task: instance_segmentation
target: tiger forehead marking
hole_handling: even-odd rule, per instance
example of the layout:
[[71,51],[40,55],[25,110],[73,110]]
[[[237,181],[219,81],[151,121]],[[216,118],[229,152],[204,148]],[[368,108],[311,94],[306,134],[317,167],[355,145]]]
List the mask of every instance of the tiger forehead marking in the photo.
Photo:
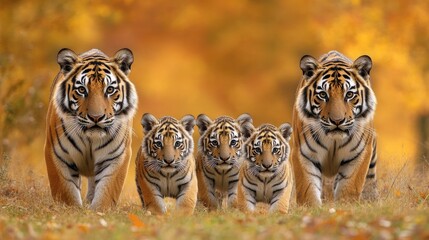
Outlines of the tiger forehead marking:
[[73,128],[83,132],[89,136],[94,137],[103,136],[107,133],[114,133],[117,127],[115,124],[120,118],[124,120],[132,118],[135,112],[137,105],[137,95],[134,86],[128,78],[133,60],[133,55],[129,49],[122,49],[112,58],[107,57],[104,53],[96,49],[90,51],[80,55],[76,55],[72,50],[64,49],[58,53],[58,59],[61,69],[54,84],[54,104],[58,112],[61,117],[75,117],[77,126]]
[[273,167],[275,167],[281,162],[287,158],[289,153],[289,147],[287,141],[285,138],[289,139],[290,134],[292,130],[291,129],[289,124],[282,125],[278,130],[274,125],[268,124],[264,124],[257,129],[254,133],[250,140],[247,144],[247,154],[250,161],[257,165],[265,168],[270,171],[274,171]]
[[216,159],[226,161],[229,159],[235,159],[240,156],[240,149],[242,141],[240,138],[241,136],[240,130],[236,123],[234,119],[226,116],[223,116],[218,118],[209,126],[207,131],[202,137],[202,144],[204,147],[206,153]]
[[302,119],[307,121],[311,119],[319,121],[320,127],[313,126],[312,131],[319,129],[323,129],[325,134],[341,138],[349,135],[355,131],[355,121],[366,121],[372,118],[375,108],[376,100],[369,83],[369,73],[371,69],[371,59],[367,56],[362,56],[354,62],[338,52],[332,51],[317,60],[310,56],[304,56],[301,60],[301,68],[303,72],[303,77],[302,86],[298,94],[298,100],[296,107]]
[[227,117],[223,117],[223,118],[216,120],[213,125],[214,125],[212,129],[210,134],[210,138],[218,138],[223,135],[228,135],[232,138],[233,137],[239,137],[239,132],[237,128],[234,124],[234,120],[231,118]]

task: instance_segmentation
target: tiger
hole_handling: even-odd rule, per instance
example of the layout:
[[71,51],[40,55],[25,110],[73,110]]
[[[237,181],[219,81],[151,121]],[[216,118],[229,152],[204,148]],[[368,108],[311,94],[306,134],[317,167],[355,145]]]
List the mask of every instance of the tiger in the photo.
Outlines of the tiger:
[[198,186],[195,167],[195,160],[193,154],[194,143],[192,137],[195,120],[192,115],[186,115],[179,121],[172,117],[168,116],[157,119],[150,113],[146,113],[142,117],[141,123],[143,128],[144,137],[136,158],[136,179],[137,191],[140,197],[143,207],[148,211],[155,214],[163,214],[167,213],[167,208],[164,199],[164,197],[176,198],[176,211],[188,215],[192,214],[195,208],[197,201]]
[[220,209],[224,200],[228,206],[236,206],[238,176],[240,164],[241,151],[241,147],[245,138],[241,132],[242,126],[253,123],[250,115],[246,114],[242,114],[235,121],[233,118],[226,116],[219,117],[213,121],[206,114],[200,114],[196,120],[196,124],[199,130],[200,136],[198,143],[198,151],[196,159],[198,184],[198,199],[210,210]]
[[329,178],[333,178],[330,188],[333,193],[334,201],[356,201],[362,199],[370,200],[378,197],[376,174],[377,155],[376,150],[377,146],[373,120],[377,101],[370,83],[370,72],[372,68],[372,59],[366,55],[360,56],[354,62],[337,51],[330,51],[318,60],[311,56],[306,55],[301,58],[300,65],[303,74],[301,82],[297,90],[296,100],[294,105],[292,125],[295,131],[292,141],[292,163],[295,177],[297,203],[301,205],[321,206],[323,198],[323,181]]
[[104,210],[109,209],[117,205],[127,173],[131,155],[131,141],[133,117],[136,111],[138,100],[134,85],[128,78],[134,58],[131,50],[125,48],[118,50],[114,57],[109,57],[97,49],[93,49],[79,55],[69,49],[65,48],[58,52],[57,61],[60,66],[60,70],[52,84],[46,120],[46,139],[44,149],[51,194],[55,201],[69,205],[81,206],[85,203],[81,196],[81,177],[87,177],[88,181],[86,200],[92,210]]
[[249,124],[242,133],[249,136],[243,147],[242,165],[240,169],[237,198],[238,206],[240,210],[247,213],[251,213],[255,211],[256,204],[259,202],[265,203],[269,205],[269,213],[273,213],[278,212],[284,214],[288,212],[291,203],[294,181],[292,166],[289,160],[290,149],[289,142],[292,133],[292,129],[289,123],[284,123],[277,128],[270,124],[264,124],[256,129]]

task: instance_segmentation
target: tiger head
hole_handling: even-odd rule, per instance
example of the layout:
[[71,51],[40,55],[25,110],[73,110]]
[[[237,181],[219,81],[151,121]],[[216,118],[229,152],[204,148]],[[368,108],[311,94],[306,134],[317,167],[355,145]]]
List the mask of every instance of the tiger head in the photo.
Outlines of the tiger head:
[[125,48],[118,51],[114,57],[110,58],[97,49],[93,49],[80,55],[78,55],[69,49],[63,49],[58,52],[57,60],[61,68],[54,84],[54,104],[60,117],[69,123],[74,123],[71,127],[76,131],[82,132],[89,136],[103,136],[107,133],[113,133],[126,121],[131,120],[137,108],[137,94],[134,86],[128,78],[133,60],[133,53],[128,49]]
[[336,138],[344,138],[351,135],[358,129],[373,119],[376,103],[376,99],[370,85],[370,71],[372,67],[372,61],[370,57],[366,55],[361,56],[353,62],[337,51],[332,51],[322,57],[319,61],[308,55],[301,58],[300,67],[303,73],[302,82],[298,92],[298,98],[296,106],[300,119],[307,125],[311,126],[310,130],[316,132],[325,134],[324,136]]
[[143,142],[142,149],[146,161],[145,166],[152,171],[157,172],[161,171],[167,173],[179,171],[185,167],[189,156],[193,154],[193,140],[192,136],[195,123],[195,118],[191,115],[186,115],[179,121],[171,117],[164,117],[158,120],[152,115],[148,113],[145,113],[142,118],[141,123],[143,127],[145,136]]
[[292,132],[292,128],[288,123],[284,123],[278,128],[270,124],[264,124],[255,130],[252,126],[248,126],[243,133],[250,136],[244,146],[244,157],[248,164],[248,168],[249,172],[256,176],[264,178],[267,177],[271,177],[277,173],[281,166],[288,161],[290,150],[289,142]]
[[241,130],[244,126],[252,123],[252,118],[247,114],[242,114],[235,120],[226,116],[219,117],[213,121],[206,115],[201,114],[197,117],[196,124],[199,129],[200,134],[199,145],[199,150],[208,164],[212,167],[225,170],[238,165],[238,161],[241,155],[241,148],[245,137],[241,132]]

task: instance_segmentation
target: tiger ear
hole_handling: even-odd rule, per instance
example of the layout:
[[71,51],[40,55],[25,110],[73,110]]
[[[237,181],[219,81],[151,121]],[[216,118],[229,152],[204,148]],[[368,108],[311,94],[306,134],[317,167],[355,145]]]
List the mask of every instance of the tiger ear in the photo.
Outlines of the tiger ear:
[[193,115],[187,114],[189,115],[185,115],[181,120],[181,124],[185,127],[186,132],[187,130],[190,135],[194,134],[193,133],[195,124],[195,119]]
[[198,127],[200,136],[204,134],[207,130],[209,125],[212,124],[213,121],[206,115],[204,114],[199,114],[196,120],[196,124]]
[[291,137],[292,131],[293,131],[292,128],[289,123],[285,123],[281,125],[278,130],[279,130],[281,134],[285,139],[287,141],[289,141]]
[[300,61],[300,67],[303,73],[303,77],[306,79],[307,79],[311,78],[314,74],[319,65],[317,60],[313,57],[309,55],[306,55],[302,57]]
[[149,113],[145,113],[142,117],[141,122],[144,132],[144,134],[146,134],[153,129],[153,127],[159,123],[157,119],[151,114]]
[[[252,119],[250,118],[250,120],[246,121],[244,121],[241,125],[240,123],[240,128],[242,135],[244,139],[245,140],[246,140],[252,135],[255,130],[255,129],[252,123]],[[247,116],[251,117],[249,115]],[[241,117],[240,115],[239,119]]]
[[77,54],[73,51],[67,48],[64,48],[60,50],[57,55],[57,61],[60,66],[61,70],[64,73],[62,74],[66,74],[72,70],[74,66],[78,59],[78,58]]
[[128,75],[129,74],[131,70],[131,66],[134,60],[133,54],[131,50],[127,48],[123,48],[116,52],[114,60],[117,63],[121,71],[126,75]]
[[372,68],[372,59],[367,55],[363,55],[356,59],[353,64],[353,67],[357,69],[360,76],[361,76],[366,80],[370,79],[369,78],[369,75]]
[[247,139],[253,133],[254,129],[253,124],[252,126],[253,120],[249,114],[245,113],[239,116],[236,121],[239,125],[242,133],[245,139]]

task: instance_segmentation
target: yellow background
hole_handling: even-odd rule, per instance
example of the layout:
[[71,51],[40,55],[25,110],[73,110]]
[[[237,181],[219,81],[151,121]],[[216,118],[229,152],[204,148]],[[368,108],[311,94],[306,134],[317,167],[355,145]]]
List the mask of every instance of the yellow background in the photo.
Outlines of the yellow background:
[[[195,116],[203,112],[213,119],[220,115],[229,115],[235,118],[244,112],[251,114],[256,125],[268,122],[277,125],[290,121],[296,88],[301,76],[299,60],[306,53],[317,58],[330,50],[338,50],[353,60],[366,53],[373,59],[372,84],[378,99],[375,123],[379,138],[379,168],[386,168],[426,160],[419,152],[427,144],[419,139],[418,118],[428,115],[427,89],[429,66],[429,2],[424,0],[368,1],[355,0],[325,1],[292,0],[282,1],[235,0],[231,1],[173,1],[167,0],[151,1],[117,0],[108,2],[99,0],[67,1],[32,0],[18,1],[6,1],[1,2],[0,15],[0,143],[2,169],[8,168],[13,179],[37,177],[47,182],[43,150],[45,131],[45,118],[51,82],[59,69],[56,59],[57,52],[66,46],[79,54],[95,47],[111,56],[120,48],[127,47],[133,51],[135,59],[130,77],[138,89],[139,105],[134,123],[133,156],[126,186],[126,194],[136,197],[134,181],[134,158],[142,138],[141,115],[147,111],[158,117],[169,115],[178,118],[189,113]],[[194,138],[199,138],[196,128]]]

